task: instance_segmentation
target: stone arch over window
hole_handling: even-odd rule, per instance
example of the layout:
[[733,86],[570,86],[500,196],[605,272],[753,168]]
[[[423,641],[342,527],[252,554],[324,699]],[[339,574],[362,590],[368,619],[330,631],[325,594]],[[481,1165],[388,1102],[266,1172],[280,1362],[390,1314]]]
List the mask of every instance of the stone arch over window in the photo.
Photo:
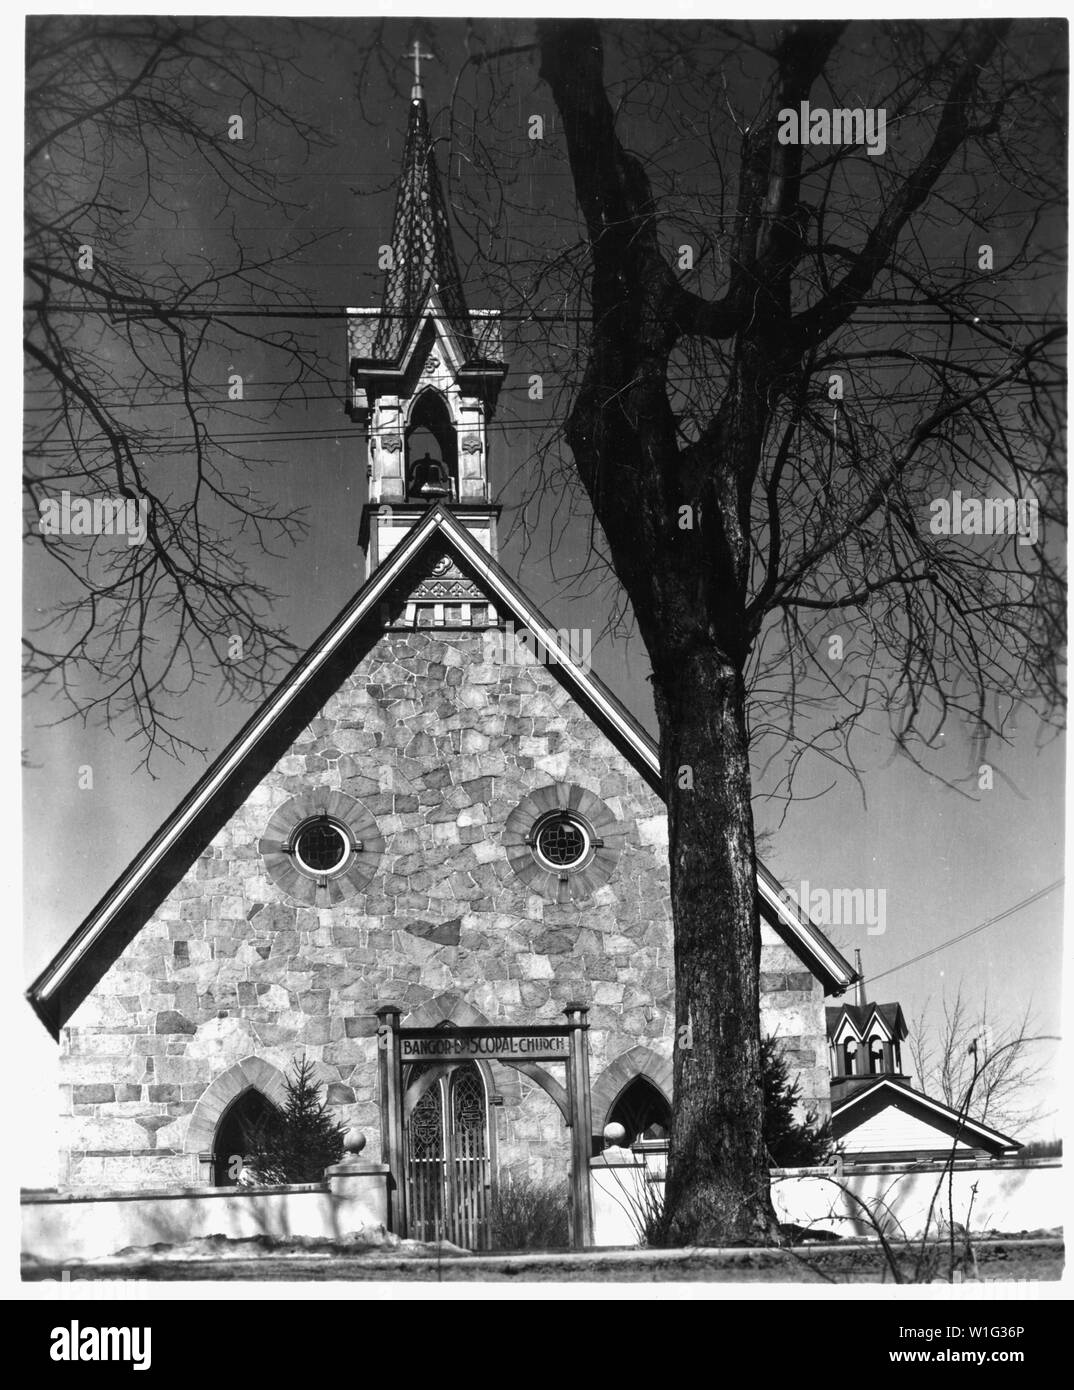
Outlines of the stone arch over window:
[[673,1069],[672,1061],[644,1045],[638,1044],[614,1060],[599,1076],[592,1088],[592,1113],[594,1129],[594,1145],[597,1153],[603,1146],[603,1132],[618,1101],[635,1081],[643,1078],[666,1103],[670,1113]]
[[[427,1001],[401,1019],[402,1026],[409,1027],[434,1028],[450,1025],[461,1027],[478,1027],[489,1024],[490,1020],[461,997],[450,992],[444,992]],[[488,1061],[477,1061],[490,1105],[502,1103],[503,1099],[518,1100],[521,1094],[516,1074],[505,1068],[499,1069],[504,1075],[498,1085]],[[490,1131],[496,1128],[490,1124]]]
[[198,1100],[191,1115],[184,1143],[185,1151],[195,1156],[197,1180],[211,1185],[213,1180],[213,1153],[218,1127],[230,1107],[247,1091],[256,1090],[271,1104],[282,1110],[286,1102],[286,1083],[283,1072],[260,1057],[250,1056],[230,1067],[211,1084]]
[[450,407],[441,392],[431,387],[422,391],[413,402],[405,435],[405,472],[407,499],[436,501],[436,494],[421,491],[425,484],[437,485],[436,463],[442,464],[449,500],[458,500],[458,438]]
[[490,1020],[461,997],[451,992],[443,992],[422,1004],[400,1020],[405,1027],[434,1028],[446,1023],[462,1027],[476,1027],[490,1024]]
[[[501,839],[514,873],[529,890],[556,904],[583,901],[610,880],[620,855],[624,828],[609,807],[590,790],[570,783],[553,783],[526,796],[508,815]],[[538,843],[544,827],[559,818],[576,837],[580,853],[573,863],[569,855],[558,869]]]
[[[375,874],[385,843],[373,816],[361,802],[344,792],[326,786],[290,798],[274,812],[258,844],[268,874],[279,889],[300,904],[319,907],[334,906],[365,889]],[[302,865],[296,853],[296,839],[306,827],[321,819],[336,828],[345,854],[338,868],[321,877]]]

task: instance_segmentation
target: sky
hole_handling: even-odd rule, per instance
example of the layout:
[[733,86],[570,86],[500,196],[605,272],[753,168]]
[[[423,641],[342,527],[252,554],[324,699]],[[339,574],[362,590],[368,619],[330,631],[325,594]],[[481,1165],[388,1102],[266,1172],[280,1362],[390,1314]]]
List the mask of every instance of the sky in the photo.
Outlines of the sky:
[[[1057,1035],[1061,1028],[1062,891],[1057,891],[959,942],[924,956],[1061,878],[1064,868],[1064,744],[1025,713],[1007,749],[989,751],[997,772],[993,789],[970,800],[942,780],[964,775],[972,753],[964,730],[953,720],[925,773],[897,755],[883,736],[862,743],[858,781],[828,764],[808,763],[789,806],[772,796],[757,755],[756,825],[773,836],[765,857],[788,887],[876,889],[885,892],[885,929],[826,927],[834,943],[850,958],[860,948],[872,999],[899,1001],[911,1022],[923,1013],[934,1028],[943,1002],[960,989],[1001,1027],[1032,1007],[1037,1032]],[[208,687],[183,703],[184,732],[206,751],[180,764],[162,758],[147,775],[127,729],[55,722],[61,704],[37,694],[25,704],[23,734],[24,947],[19,990],[28,985],[250,714],[251,704],[219,703]],[[284,92],[326,139],[304,162],[285,140],[275,156],[293,175],[297,215],[239,204],[238,226],[250,250],[296,246],[301,233],[323,237],[315,248],[296,252],[288,268],[319,305],[376,305],[381,286],[377,249],[391,237],[392,188],[406,124],[405,68],[397,96],[380,76],[366,76],[364,114],[356,94],[368,29],[334,20],[334,31],[304,41],[303,74],[289,76]],[[257,482],[279,504],[307,508],[308,532],[278,558],[248,557],[280,596],[272,612],[300,649],[313,640],[361,585],[365,568],[357,537],[365,490],[365,458],[359,430],[345,415],[345,327],[341,314],[309,326],[330,378],[310,386],[308,402],[280,402],[278,362],[254,347],[234,343],[211,370],[243,372],[250,398],[239,416],[223,423],[257,459]],[[610,576],[594,572],[588,503],[561,471],[546,481],[540,506],[532,451],[559,399],[551,392],[542,408],[529,403],[525,385],[535,369],[557,378],[559,364],[523,325],[509,335],[509,373],[491,440],[490,473],[503,508],[499,558],[554,625],[593,630],[593,667],[645,726],[656,732],[645,650],[629,618],[607,631],[619,600]],[[173,189],[175,228],[160,220],[126,254],[147,264],[160,255],[212,258],[226,254],[219,209],[192,167]],[[434,130],[443,134],[456,73],[467,51],[467,27],[459,21],[438,26],[424,85]],[[33,1077],[47,1078],[55,1048],[22,1000],[16,1037]],[[571,210],[561,165],[551,156],[519,174],[541,190],[561,228]],[[30,550],[23,575],[24,617],[30,622],[63,591]],[[521,69],[511,119],[545,113],[555,143],[554,113],[533,72]],[[502,307],[475,273],[466,282],[471,307]],[[26,1183],[45,1171],[41,1143],[28,1146]],[[406,20],[388,32],[389,50],[400,55],[410,37]],[[1018,1137],[1047,1137],[1058,1130],[1052,1113]],[[1053,1083],[1040,1090],[1041,1107],[1054,1112],[1059,1092]],[[456,242],[465,265],[473,258],[473,246],[459,227]],[[79,770],[93,768],[93,787],[79,789]],[[233,96],[224,84],[219,96],[222,113]],[[1051,1043],[1040,1045],[1046,1062],[1056,1055]]]

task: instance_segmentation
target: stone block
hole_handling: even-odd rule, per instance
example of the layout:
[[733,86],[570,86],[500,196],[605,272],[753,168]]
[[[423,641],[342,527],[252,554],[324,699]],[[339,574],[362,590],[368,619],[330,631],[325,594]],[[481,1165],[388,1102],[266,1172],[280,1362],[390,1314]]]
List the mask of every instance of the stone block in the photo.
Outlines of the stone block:
[[172,1010],[167,1010],[157,1013],[153,1030],[158,1034],[181,1034],[192,1035],[197,1032],[197,1025],[180,1013]]
[[75,1085],[72,1088],[72,1102],[77,1105],[95,1105],[115,1101],[115,1085],[103,1083]]
[[446,946],[458,946],[460,942],[462,918],[457,917],[438,924],[421,921],[404,923],[404,930],[415,936],[436,944]]

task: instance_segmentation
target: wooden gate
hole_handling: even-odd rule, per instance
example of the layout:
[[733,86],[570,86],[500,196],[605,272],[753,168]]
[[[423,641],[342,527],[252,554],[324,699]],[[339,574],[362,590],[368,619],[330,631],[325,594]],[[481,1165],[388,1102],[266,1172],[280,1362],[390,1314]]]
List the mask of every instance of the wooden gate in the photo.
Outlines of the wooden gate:
[[[486,1097],[481,1076],[474,1063],[463,1063],[433,1082],[417,1101],[406,1124],[406,1165],[408,1233],[414,1239],[430,1241],[445,1239],[466,1249],[489,1249],[489,1208],[491,1192],[491,1174]],[[412,1068],[406,1086],[412,1085],[426,1068]]]
[[[578,1250],[592,1244],[593,1222],[589,1169],[592,1122],[587,1046],[588,1006],[574,1001],[564,1007],[565,1024],[401,1027],[401,1008],[389,1003],[377,1007],[382,1158],[389,1171],[389,1227],[397,1233],[426,1240],[447,1239],[471,1250],[489,1248],[491,1169],[487,1098],[478,1062],[507,1065],[529,1077],[553,1099],[570,1133],[571,1175],[569,1213],[572,1246]],[[549,1062],[565,1066],[565,1086],[546,1070]]]

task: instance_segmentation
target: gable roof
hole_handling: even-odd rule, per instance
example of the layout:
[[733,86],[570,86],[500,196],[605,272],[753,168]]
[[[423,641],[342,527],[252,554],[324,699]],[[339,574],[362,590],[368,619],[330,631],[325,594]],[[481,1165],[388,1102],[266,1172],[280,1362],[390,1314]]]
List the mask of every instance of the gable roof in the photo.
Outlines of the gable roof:
[[971,1146],[978,1145],[994,1153],[1014,1152],[1022,1147],[1019,1142],[983,1123],[962,1115],[946,1103],[937,1101],[914,1089],[904,1082],[881,1077],[875,1085],[858,1090],[844,1101],[833,1105],[831,1118],[835,1138],[841,1138],[888,1105],[895,1105],[940,1130],[949,1138],[955,1137]]
[[[379,606],[426,544],[435,538],[481,583],[494,603],[531,631],[553,660],[551,671],[654,790],[662,795],[658,745],[597,676],[574,661],[568,643],[561,646],[555,632],[501,567],[449,510],[437,503],[407,534],[203,775],[26,992],[30,1003],[54,1036],[204,848],[282,753],[292,733],[302,729],[323,702],[325,681],[340,680],[356,663],[355,644],[371,646],[385,629],[376,616]],[[758,865],[760,911],[830,993],[839,993],[856,979],[854,969],[782,889],[773,875]]]

